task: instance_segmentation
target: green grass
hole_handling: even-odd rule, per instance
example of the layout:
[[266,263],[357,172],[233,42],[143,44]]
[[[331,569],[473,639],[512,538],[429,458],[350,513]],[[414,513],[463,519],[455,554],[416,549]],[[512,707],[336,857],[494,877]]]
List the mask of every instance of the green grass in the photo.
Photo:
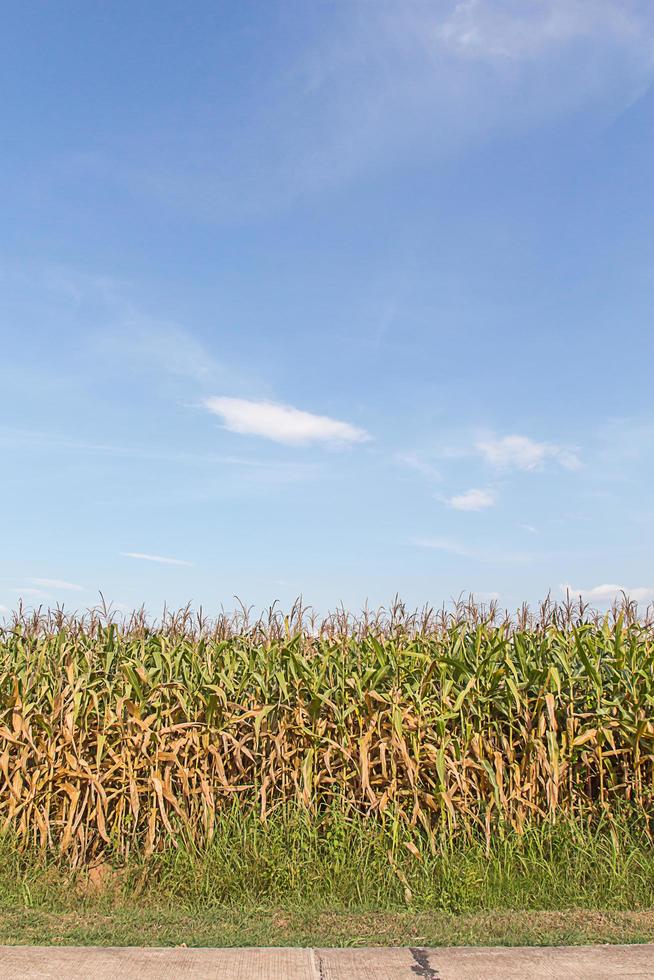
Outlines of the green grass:
[[296,945],[510,943],[650,941],[654,939],[654,848],[635,820],[535,826],[521,835],[495,836],[487,853],[485,840],[450,840],[432,854],[425,845],[416,857],[392,829],[363,818],[347,820],[333,813],[320,826],[299,811],[273,817],[264,829],[255,817],[244,818],[236,809],[219,822],[213,844],[200,852],[173,849],[129,863],[106,863],[93,871],[73,871],[65,863],[31,852],[22,854],[8,837],[0,844],[0,942],[46,943],[237,945]]
[[576,910],[561,912],[504,912],[451,915],[446,913],[382,912],[373,913],[304,911],[300,912],[257,910],[216,910],[193,914],[168,908],[133,907],[101,912],[87,908],[75,912],[51,913],[41,910],[19,910],[3,913],[0,919],[0,943],[38,945],[155,946],[282,946],[327,947],[332,946],[569,945],[654,942],[654,912],[599,912]]

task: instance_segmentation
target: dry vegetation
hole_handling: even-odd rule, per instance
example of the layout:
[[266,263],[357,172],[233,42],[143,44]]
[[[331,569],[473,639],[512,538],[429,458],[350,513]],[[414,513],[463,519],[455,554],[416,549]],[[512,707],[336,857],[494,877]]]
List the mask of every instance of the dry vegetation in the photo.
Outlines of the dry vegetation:
[[245,611],[211,621],[186,609],[150,626],[142,613],[120,622],[107,609],[70,617],[62,611],[17,615],[0,629],[0,824],[26,847],[44,849],[80,864],[109,853],[126,858],[177,846],[203,848],[210,842],[221,814],[236,807],[265,821],[291,804],[319,819],[333,809],[409,835],[408,850],[434,850],[440,840],[467,836],[476,840],[566,818],[609,821],[626,807],[647,824],[653,801],[654,751],[654,626],[626,602],[602,618],[579,604],[545,604],[532,615],[526,608],[511,618],[469,602],[447,611],[408,613],[402,605],[354,619],[343,611],[319,621],[298,603],[287,617],[275,610],[253,623]]

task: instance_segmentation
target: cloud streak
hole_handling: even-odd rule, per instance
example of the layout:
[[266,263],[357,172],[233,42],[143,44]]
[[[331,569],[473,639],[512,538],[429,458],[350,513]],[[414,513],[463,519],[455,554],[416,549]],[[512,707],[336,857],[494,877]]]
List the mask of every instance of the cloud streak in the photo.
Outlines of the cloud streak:
[[189,561],[175,558],[138,552],[121,552],[121,555],[132,559],[141,560],[168,565],[192,567],[194,563]]
[[395,458],[398,463],[420,473],[433,482],[441,482],[443,477],[440,471],[428,461],[424,459],[419,455],[415,453],[398,453]]
[[459,557],[470,558],[478,557],[473,550],[457,542],[446,539],[438,538],[416,538],[411,541],[415,546],[445,552]]
[[133,311],[112,326],[111,330],[100,336],[99,341],[101,347],[118,355],[143,371],[163,373],[205,383],[219,372],[220,366],[211,353],[189,332],[176,324],[164,322]]
[[52,589],[58,591],[72,591],[81,592],[86,590],[82,586],[59,579],[41,578],[32,578],[30,580],[34,585]]
[[411,544],[417,547],[443,552],[461,558],[468,559],[476,563],[493,564],[517,564],[528,563],[534,560],[536,556],[530,553],[518,553],[508,552],[502,549],[495,550],[475,548],[451,539],[436,537],[419,537],[411,540]]
[[259,436],[280,443],[297,446],[315,443],[330,443],[334,444],[359,443],[367,441],[370,437],[364,430],[346,422],[300,410],[288,405],[266,401],[252,401],[244,399],[223,397],[211,397],[204,400],[203,404],[208,411],[222,419],[225,428],[234,433]]
[[36,598],[48,599],[52,598],[51,594],[46,591],[39,588],[31,587],[14,587],[11,591],[22,598],[29,598],[38,599]]
[[45,431],[8,428],[0,426],[0,447],[22,447],[51,451],[85,452],[139,460],[149,460],[168,463],[189,464],[215,467],[224,465],[237,469],[288,472],[301,475],[297,462],[290,463],[285,460],[273,460],[213,453],[187,452],[141,445],[127,446],[105,443],[96,443]]

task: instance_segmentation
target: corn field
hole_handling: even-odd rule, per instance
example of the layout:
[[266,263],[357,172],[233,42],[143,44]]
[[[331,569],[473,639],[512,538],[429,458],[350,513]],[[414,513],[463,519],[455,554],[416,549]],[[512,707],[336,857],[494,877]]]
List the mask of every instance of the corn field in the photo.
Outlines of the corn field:
[[256,811],[264,822],[278,807],[301,806],[318,819],[331,808],[401,825],[432,845],[442,835],[520,831],[530,822],[594,816],[627,804],[647,817],[654,803],[654,626],[627,603],[600,617],[581,605],[545,603],[534,615],[524,608],[511,618],[468,602],[448,611],[410,613],[400,604],[355,618],[342,611],[320,621],[298,603],[287,617],[275,610],[252,623],[246,610],[210,621],[186,609],[150,626],[142,612],[120,621],[106,609],[72,617],[61,611],[16,615],[0,629],[0,824],[24,845],[62,853],[75,864],[95,859],[105,853],[147,855],[182,842],[203,848],[225,807]]

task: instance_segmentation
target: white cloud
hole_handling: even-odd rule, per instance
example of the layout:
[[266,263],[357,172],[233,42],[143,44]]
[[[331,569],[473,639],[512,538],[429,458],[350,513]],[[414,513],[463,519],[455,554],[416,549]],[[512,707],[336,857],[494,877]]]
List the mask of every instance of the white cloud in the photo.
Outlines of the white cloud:
[[222,418],[225,428],[236,433],[262,436],[277,442],[293,445],[302,445],[316,442],[339,443],[359,443],[371,438],[364,430],[345,422],[299,410],[291,406],[267,401],[252,401],[244,399],[223,397],[211,397],[204,400],[203,404],[212,413]]
[[654,586],[650,587],[645,586],[631,587],[614,584],[604,584],[589,588],[576,588],[568,584],[563,584],[559,587],[563,593],[569,593],[574,596],[580,596],[591,601],[610,602],[624,594],[630,599],[640,602],[647,602],[654,601]]
[[541,469],[547,461],[554,461],[564,468],[571,470],[578,469],[581,465],[579,458],[572,450],[550,443],[536,441],[528,437],[519,435],[509,435],[504,437],[481,440],[476,443],[476,451],[489,463],[497,468],[531,471]]
[[450,497],[446,502],[453,509],[464,511],[479,511],[493,506],[496,502],[496,497],[491,491],[483,489],[473,488],[464,493]]
[[183,566],[191,567],[194,563],[189,561],[163,556],[144,553],[132,552],[121,552],[122,556],[134,559],[147,561],[170,565]]
[[85,591],[83,586],[61,580],[46,578],[33,578],[29,580],[35,585],[56,590],[73,591]]

